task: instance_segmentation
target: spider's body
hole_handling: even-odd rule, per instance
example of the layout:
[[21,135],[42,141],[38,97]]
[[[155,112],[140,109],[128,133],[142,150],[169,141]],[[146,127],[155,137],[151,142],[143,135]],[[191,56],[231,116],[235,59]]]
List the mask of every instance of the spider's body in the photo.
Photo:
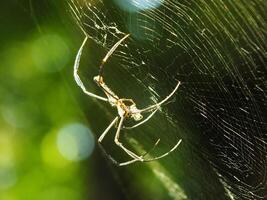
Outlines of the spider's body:
[[97,84],[103,91],[107,97],[108,102],[110,103],[112,107],[116,106],[117,104],[118,99],[119,101],[119,97],[107,86],[103,80],[103,77],[99,75],[94,77],[94,80]]
[[136,121],[140,121],[143,117],[140,112],[140,111],[136,106],[135,102],[131,99],[121,99],[104,83],[103,78],[103,77],[98,75],[94,77],[94,80],[103,91],[107,97],[108,99],[108,101],[112,107],[117,107],[117,110],[120,117],[128,118],[132,118]]
[[[104,58],[100,66],[99,75],[94,77],[94,80],[101,89],[105,93],[106,97],[102,97],[91,92],[87,91],[78,74],[78,69],[81,55],[83,47],[88,37],[86,37],[79,50],[75,60],[74,69],[74,76],[76,83],[80,86],[84,93],[99,100],[105,101],[109,103],[112,107],[116,107],[118,114],[115,118],[101,135],[98,140],[100,146],[106,154],[112,161],[120,166],[127,165],[139,161],[141,162],[157,160],[166,156],[171,152],[176,149],[181,142],[181,138],[173,148],[164,154],[150,159],[143,159],[149,153],[147,152],[141,156],[139,156],[135,153],[127,148],[119,141],[121,129],[132,129],[137,127],[143,124],[149,120],[158,110],[162,104],[166,102],[169,98],[173,96],[180,84],[179,80],[173,91],[164,99],[158,103],[149,106],[143,109],[138,109],[135,103],[132,99],[119,98],[105,83],[102,75],[103,73],[103,67],[105,63],[122,41],[126,39],[129,35],[129,34],[125,36],[114,45]],[[108,154],[106,152],[102,146],[101,143],[104,138],[109,131],[113,126],[117,126],[117,129],[114,141],[116,145],[123,149],[132,159],[130,161],[119,163]],[[130,127],[123,126],[124,119],[132,119],[136,121],[141,121],[136,124]],[[144,120],[142,114],[147,112],[152,112]],[[158,139],[153,148],[159,143],[160,139]]]
[[[140,112],[140,111],[136,106],[136,105],[133,100],[129,99],[118,99],[117,102],[117,107],[118,113],[120,117],[128,118],[132,118],[136,121],[140,121],[143,117]],[[130,105],[127,105],[126,102],[130,102]]]

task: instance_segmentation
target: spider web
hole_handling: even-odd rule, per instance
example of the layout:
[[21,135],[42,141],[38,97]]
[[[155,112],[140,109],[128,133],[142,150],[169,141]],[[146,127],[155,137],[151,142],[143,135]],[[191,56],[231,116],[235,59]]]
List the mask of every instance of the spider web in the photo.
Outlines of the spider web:
[[182,83],[179,92],[179,104],[173,102],[172,104],[183,105],[178,114],[171,113],[170,122],[178,119],[179,123],[192,129],[191,135],[183,135],[185,141],[198,151],[213,168],[228,194],[229,199],[263,199],[267,198],[266,161],[267,152],[266,91],[266,33],[267,5],[266,1],[251,0],[249,4],[245,1],[224,1],[200,0],[192,1],[174,0],[156,1],[138,0],[128,1],[123,5],[115,0],[100,1],[102,0],[88,1],[68,0],[70,9],[81,30],[97,43],[108,50],[127,33],[131,33],[131,37],[114,53],[118,63],[134,77],[150,94],[152,100],[158,100],[169,92],[179,79]]

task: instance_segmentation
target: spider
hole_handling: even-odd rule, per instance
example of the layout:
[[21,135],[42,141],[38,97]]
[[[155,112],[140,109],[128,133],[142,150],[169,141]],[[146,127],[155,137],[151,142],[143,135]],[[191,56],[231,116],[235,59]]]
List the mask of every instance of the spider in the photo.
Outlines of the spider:
[[[107,102],[113,107],[117,108],[118,115],[114,119],[99,137],[98,140],[99,145],[104,152],[113,162],[119,166],[124,166],[138,161],[142,162],[146,162],[156,160],[162,158],[166,156],[173,151],[178,147],[182,140],[181,139],[167,152],[159,156],[153,158],[145,159],[145,156],[156,147],[160,140],[159,138],[152,148],[144,154],[140,156],[135,153],[124,146],[120,141],[120,134],[122,129],[132,129],[138,127],[146,122],[159,110],[160,106],[173,96],[177,90],[180,84],[179,80],[177,84],[173,90],[166,98],[159,102],[142,109],[138,109],[135,103],[132,99],[120,98],[105,84],[103,77],[103,67],[106,62],[116,49],[130,34],[127,34],[114,45],[108,52],[102,61],[99,70],[99,74],[93,78],[93,79],[103,92],[105,93],[106,97],[103,97],[90,92],[86,89],[78,74],[78,70],[80,61],[81,53],[88,38],[87,34],[77,54],[74,65],[74,77],[77,84],[82,89],[84,93],[99,100]],[[101,143],[106,135],[113,126],[117,127],[117,128],[114,140],[115,144],[125,151],[131,159],[125,162],[118,162],[110,155],[106,151],[102,146]],[[135,125],[129,127],[123,126],[123,122],[127,119],[132,119],[137,122]],[[142,114],[150,112],[150,114],[144,120]]]

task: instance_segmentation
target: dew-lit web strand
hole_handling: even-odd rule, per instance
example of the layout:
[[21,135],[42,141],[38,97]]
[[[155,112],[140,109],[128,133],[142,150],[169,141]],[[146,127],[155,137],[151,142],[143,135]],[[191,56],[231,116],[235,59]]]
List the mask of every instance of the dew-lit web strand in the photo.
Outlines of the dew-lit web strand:
[[[247,143],[247,147],[248,145],[248,144],[252,146],[254,145],[251,141],[247,140],[245,136],[247,136],[241,133],[243,132],[236,132],[239,130],[234,129],[236,128],[232,126],[232,125],[227,122],[223,120],[221,124],[220,125],[221,129],[223,129],[227,130],[227,129],[229,130],[224,132],[227,133],[230,135],[230,133],[235,133],[233,134],[240,135],[238,136],[244,140],[242,141],[246,141]],[[216,117],[212,115],[214,114],[211,112],[207,112],[206,110],[207,114],[205,115],[209,115],[209,119],[214,121],[215,123],[216,121]],[[202,106],[200,103],[200,102],[195,101],[196,104],[199,105],[200,109],[199,107],[200,111]],[[254,149],[250,148],[251,152],[253,152],[253,150]]]
[[[118,33],[120,35],[125,35],[125,33],[121,32],[117,27],[115,23],[109,26],[104,24],[98,15],[98,13],[96,13],[90,8],[89,3],[86,3],[86,6],[89,11],[90,11],[100,24],[100,25],[95,22],[92,17],[88,16],[85,12],[84,17],[85,15],[86,19],[87,22],[82,23],[85,24],[83,25],[90,28],[99,27],[97,28],[103,31],[107,31],[111,33],[114,38],[117,39],[117,38],[119,39],[122,37],[118,37]],[[129,58],[131,54],[128,54],[126,57],[126,53],[123,52],[123,51],[117,51],[113,53],[121,59],[125,60],[129,59],[130,60]],[[100,45],[105,46],[106,46],[106,36],[104,36],[105,39],[104,42]],[[91,21],[94,25],[94,27],[90,26],[88,22],[89,21]],[[110,32],[112,30],[114,30],[114,32]],[[106,18],[104,15],[103,18]],[[122,55],[121,54],[125,54],[124,56]],[[120,52],[120,54],[117,54],[119,53],[117,52]],[[135,65],[138,66],[138,64]]]
[[[243,58],[245,61],[247,57],[245,57],[241,52],[240,54]],[[250,98],[253,99],[252,95],[250,95]],[[252,60],[248,61],[251,62],[251,61],[254,62]],[[255,63],[250,63],[253,64],[255,65]],[[243,30],[242,28],[239,29]],[[246,33],[244,31],[242,32]],[[257,110],[256,107],[255,110]],[[254,103],[253,105],[255,105]],[[248,38],[248,37],[247,36],[247,38]],[[252,64],[252,66],[253,66],[253,65]],[[251,69],[250,68],[250,70],[251,70]],[[248,91],[249,91],[249,90],[248,89]]]
[[[157,19],[161,19],[161,17],[157,17]],[[205,66],[204,62],[203,65],[204,66]],[[202,61],[201,59],[200,61]],[[167,6],[166,5],[166,7],[167,7]],[[170,10],[169,9],[169,11],[170,11]],[[154,15],[154,17],[155,17],[155,16]],[[171,25],[170,24],[170,26],[171,26]],[[192,40],[192,42],[193,42],[193,41]],[[207,66],[207,68],[208,68],[208,67]]]
[[[104,97],[99,96],[87,91],[78,74],[78,69],[80,61],[81,54],[84,46],[88,38],[88,36],[86,32],[85,34],[86,36],[79,50],[75,60],[74,69],[74,75],[76,83],[77,83],[84,92],[88,95],[90,95],[98,99],[106,101],[109,100],[106,98],[102,98]],[[125,36],[114,45],[113,48],[111,48],[105,57],[102,61],[102,62],[99,69],[99,75],[102,76],[103,74],[103,66],[107,60],[113,53],[123,40],[129,36],[129,34]],[[107,90],[100,85],[99,85],[106,93],[114,97],[114,98],[118,99],[118,97],[112,93],[109,92],[112,90]],[[78,16],[76,15],[75,15],[76,17]],[[83,28],[82,30],[84,31]],[[74,10],[73,8],[72,10]]]
[[[242,97],[247,95],[244,93],[244,89],[242,89],[245,82],[241,83],[239,83],[239,79],[242,79],[242,75],[238,75],[237,78],[234,70],[233,72],[234,65],[234,61],[228,62],[228,59],[232,57],[231,56],[225,57],[224,52],[220,52],[223,47],[222,45],[221,47],[222,42],[218,40],[214,40],[213,36],[209,35],[207,35],[211,32],[213,34],[220,33],[221,30],[225,28],[223,24],[218,25],[215,24],[219,22],[219,19],[218,22],[214,23],[214,21],[210,21],[211,25],[213,23],[217,26],[213,26],[214,29],[205,31],[203,35],[204,37],[203,38],[199,37],[196,38],[197,40],[204,39],[205,45],[202,45],[201,48],[206,47],[206,52],[203,53],[203,55],[194,54],[190,53],[192,57],[192,58],[202,56],[201,58],[203,62],[202,65],[210,72],[208,73],[216,72],[215,76],[219,78],[222,78],[220,74],[219,75],[219,70],[214,70],[213,65],[217,66],[217,62],[209,62],[208,58],[209,59],[214,60],[216,59],[212,59],[212,54],[214,57],[214,52],[216,52],[216,56],[220,62],[221,65],[225,67],[230,74],[232,79],[236,79],[238,84],[240,85],[237,86],[236,90],[241,89],[242,94],[239,95],[240,98],[244,98]],[[227,21],[232,28],[236,30],[240,30],[241,34],[247,38],[243,38],[244,41],[248,41],[247,45],[249,46],[247,47],[254,49],[256,52],[256,48],[262,48],[263,43],[259,44],[261,40],[259,40],[256,45],[249,41],[250,39],[243,27],[239,26],[240,23],[233,17],[231,20],[230,16],[227,20]],[[223,126],[220,126],[220,122],[217,120],[216,115],[217,111],[215,106],[214,109],[209,110],[208,117],[210,117],[214,116],[214,120],[213,121],[215,126],[216,126],[223,132],[232,137],[228,137],[229,144],[231,144],[231,146],[236,147],[235,142],[235,140],[231,140],[230,138],[234,138],[237,139],[241,136],[236,135],[236,133],[232,133],[226,130],[228,129]],[[221,108],[229,108],[232,106],[238,106],[237,102],[239,101],[235,102],[235,97],[231,96],[230,94],[222,93],[218,98],[216,101],[218,102],[218,107],[221,103],[224,107]],[[187,34],[185,33],[184,32],[182,36],[181,34],[181,39],[185,40],[183,44],[178,44],[180,46],[185,49],[195,48],[194,43],[195,39],[192,41],[188,40],[183,37]],[[234,111],[235,115],[233,116],[229,113],[226,112],[222,113],[222,116],[228,116],[230,120],[230,117],[236,117],[241,126],[243,123],[243,126],[248,127],[248,125],[244,124],[242,119],[241,121],[239,117],[245,117],[242,113],[237,111]],[[185,14],[184,13],[188,13],[188,15],[192,15],[193,14],[187,11],[193,10],[188,7],[178,7],[183,5],[179,5],[175,4],[176,8],[178,9],[179,8],[181,12],[184,12],[181,16],[182,18]],[[257,111],[258,107],[253,107],[254,111],[256,112],[256,116],[252,117],[255,119],[259,119],[263,120],[261,115]],[[258,127],[256,123],[252,126],[248,128],[253,129],[251,128],[256,127],[255,130],[256,135],[261,134],[261,130]],[[220,1],[217,5],[215,1],[215,6],[221,6],[217,8],[222,9],[224,5],[225,7],[229,6],[229,4],[225,6],[225,3]],[[170,8],[175,1],[166,0],[166,7]],[[239,47],[239,44],[234,42],[232,37],[232,36],[226,34],[228,39],[231,39],[232,43],[233,41],[236,49]],[[230,2],[230,4],[234,4],[236,6],[232,6],[236,9],[237,14],[238,12],[238,7],[240,3],[241,2]],[[216,18],[216,14],[207,12],[208,16],[207,19],[214,19],[215,16]],[[209,1],[202,1],[203,5],[211,11],[212,9],[207,2]],[[219,80],[218,82],[220,87],[227,90],[227,86],[225,86],[223,82]],[[196,86],[201,83],[202,83],[202,80],[193,80]],[[239,127],[234,126],[234,127],[238,129],[234,130],[239,134],[242,133],[243,135],[242,131],[240,131]],[[242,57],[243,60],[249,59],[247,55],[242,56],[241,54],[238,55]],[[223,99],[228,98],[226,97],[230,98],[229,100],[225,102],[221,102],[219,98]],[[251,64],[252,70],[254,66],[255,68],[256,63],[251,62],[254,60],[250,60]],[[248,106],[253,106],[253,104],[256,104],[254,99],[253,101],[248,104]],[[198,5],[201,5],[196,1],[191,7]],[[212,87],[210,84],[210,88],[208,88],[207,92],[212,91]],[[247,139],[246,140],[250,141],[250,139],[245,135],[243,136]],[[177,42],[172,40],[172,44],[177,44]],[[194,96],[199,98],[197,94],[193,93]],[[254,157],[253,162],[257,163],[257,161]],[[249,27],[254,27],[249,25],[252,25],[247,23],[248,28]],[[200,12],[204,8],[200,6]],[[205,56],[209,53],[210,57],[210,58]],[[226,33],[222,32],[222,36],[226,35],[224,34]],[[259,59],[263,58],[260,54]],[[240,15],[241,20],[244,17]],[[207,82],[205,83],[208,85],[211,83]],[[202,70],[200,66],[198,70]],[[181,28],[178,32],[179,33],[181,32]],[[196,65],[199,61],[196,60]],[[200,72],[205,74],[205,71]],[[233,127],[233,122],[230,121]],[[244,147],[246,147],[246,145],[244,142]],[[249,158],[249,163],[251,160],[251,158]],[[252,96],[248,97],[252,99]],[[266,179],[263,179],[263,183],[264,181]],[[176,28],[180,26],[175,25],[177,26]],[[228,13],[232,14],[231,12]],[[203,25],[206,25],[206,21],[205,24]],[[253,40],[250,41],[254,41],[254,38]],[[254,37],[256,37],[255,34]],[[201,17],[201,12],[200,15]],[[251,29],[253,32],[252,28]]]
[[[77,9],[72,8],[73,11],[79,12],[83,13],[83,16],[87,18],[81,22],[82,18],[82,17],[79,18],[75,20],[79,20],[78,24],[83,24],[84,26],[95,30],[100,28],[101,32],[106,31],[115,30],[115,33],[112,32],[112,35],[116,38],[118,38],[118,36],[114,34],[125,34],[119,31],[116,27],[107,25],[104,25],[104,24],[98,15],[102,13],[101,12],[97,12],[96,14],[96,9],[94,6],[94,10],[91,9],[90,4],[91,3],[86,2],[85,5],[88,10],[91,13],[96,17],[101,24],[102,25],[97,25],[96,22],[93,21],[92,17],[88,16],[84,11],[85,10],[78,11],[78,9],[76,8]],[[131,65],[135,65],[137,68],[139,65],[139,64],[134,62],[134,61],[131,57],[130,51],[129,53],[128,51],[127,56],[124,56],[122,57],[121,54],[118,54],[118,51],[114,53],[115,55],[123,59],[121,59],[122,62],[124,60],[126,63],[122,65],[126,67],[129,66],[129,62],[131,62]],[[90,36],[89,37],[91,38],[95,40],[95,41],[103,46],[107,45],[106,44],[106,42],[103,43],[97,39]],[[91,21],[93,22],[94,26],[91,26],[87,23]],[[75,7],[76,7],[74,1],[72,7]],[[103,14],[103,18],[105,18],[104,16]],[[82,15],[81,13],[80,15]],[[123,53],[122,51],[121,53]],[[102,1],[101,2],[102,4]],[[77,17],[77,14],[76,15]]]

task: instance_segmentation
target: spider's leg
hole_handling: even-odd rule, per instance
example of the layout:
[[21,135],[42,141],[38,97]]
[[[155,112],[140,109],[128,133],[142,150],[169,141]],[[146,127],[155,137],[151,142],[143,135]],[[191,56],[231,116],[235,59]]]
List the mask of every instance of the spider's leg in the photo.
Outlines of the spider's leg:
[[108,99],[104,97],[102,97],[88,91],[87,90],[85,87],[78,74],[78,70],[80,62],[80,58],[82,53],[83,48],[88,38],[88,36],[86,36],[76,56],[75,62],[74,65],[74,78],[78,86],[82,89],[84,93],[90,96],[98,99],[104,101],[108,101]]
[[102,61],[102,62],[99,69],[99,76],[102,76],[103,74],[103,67],[106,62],[108,59],[113,53],[120,44],[131,34],[128,34],[126,35],[121,39],[111,48]]
[[[143,160],[137,159],[133,159],[125,162],[119,163],[115,163],[119,166],[123,166],[131,164],[138,161],[143,162],[147,160],[145,160],[141,159]],[[161,139],[158,139],[152,148],[141,156],[142,159],[144,157],[152,151],[153,151],[155,147],[156,147],[160,140]]]
[[131,99],[122,98],[121,100],[127,102],[132,102],[130,103],[135,104],[133,100]]
[[138,158],[137,160],[137,158],[124,162],[119,162],[114,159],[111,155],[109,155],[103,147],[101,144],[100,147],[104,153],[115,165],[119,166],[123,166],[131,164],[135,162],[139,161],[143,162]]
[[98,139],[98,142],[101,143],[105,136],[114,124],[117,122],[118,118],[119,117],[116,117],[105,130]]
[[117,163],[118,166],[125,166],[131,164],[135,162],[139,162],[137,161],[143,162],[143,160],[137,159],[133,159],[125,162]]
[[126,129],[132,129],[137,127],[145,123],[146,122],[158,111],[159,107],[157,108],[153,108],[155,109],[150,115],[140,122],[132,126],[126,127],[128,126],[124,126],[121,128]]
[[107,152],[101,143],[105,136],[115,123],[117,122],[118,118],[119,117],[116,117],[105,130],[98,139],[98,142],[99,146],[104,153],[114,164],[119,165],[119,163],[109,154]]
[[155,143],[152,148],[143,154],[142,157],[144,157],[150,153],[152,151],[153,151],[160,141],[160,139],[158,139]]
[[[122,162],[120,163],[115,160],[110,156],[109,157],[116,165],[121,166],[125,166],[131,164],[135,162],[148,162],[160,159],[166,156],[173,151],[178,147],[182,140],[179,140],[178,142],[171,150],[160,156],[155,157],[150,159],[141,159],[136,158],[125,162]],[[146,153],[141,156],[141,158],[143,158],[145,156],[156,147],[157,143],[158,144],[160,140],[159,138],[155,144],[154,144],[153,148]]]
[[115,164],[119,166],[120,166],[120,163],[114,159],[111,155],[107,153],[105,149],[102,145],[103,144],[99,143],[99,147],[100,147],[102,151],[105,155],[106,156]]
[[114,140],[114,141],[116,144],[118,146],[124,150],[129,156],[135,159],[137,159],[141,161],[143,159],[140,156],[136,155],[136,154],[125,147],[124,146],[119,140],[121,128],[122,128],[122,124],[124,119],[124,117],[121,117],[116,133]]
[[177,145],[174,145],[172,149],[171,149],[167,152],[159,156],[149,159],[145,159],[142,161],[147,162],[148,162],[160,159],[166,156],[176,149],[182,141],[182,139],[181,139],[175,144]]
[[164,103],[170,98],[174,95],[180,85],[181,82],[179,80],[176,86],[172,92],[164,99],[158,103],[157,103],[153,105],[149,106],[146,108],[140,110],[141,114],[143,112],[148,112],[154,109],[155,108],[159,107],[160,106]]

